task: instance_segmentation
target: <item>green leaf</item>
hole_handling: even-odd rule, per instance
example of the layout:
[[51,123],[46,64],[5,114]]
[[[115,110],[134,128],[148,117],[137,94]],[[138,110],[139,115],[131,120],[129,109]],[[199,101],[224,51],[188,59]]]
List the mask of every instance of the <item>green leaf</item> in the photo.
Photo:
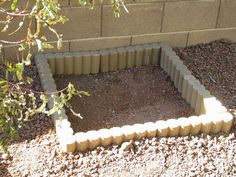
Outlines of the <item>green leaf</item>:
[[18,3],[18,0],[13,0],[12,4],[11,5],[11,10],[14,11],[15,10]]

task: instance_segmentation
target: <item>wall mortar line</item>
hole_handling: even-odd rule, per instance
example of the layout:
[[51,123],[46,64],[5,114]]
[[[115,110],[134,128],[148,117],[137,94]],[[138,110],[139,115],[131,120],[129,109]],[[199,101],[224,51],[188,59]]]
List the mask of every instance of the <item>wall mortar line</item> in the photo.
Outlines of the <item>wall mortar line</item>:
[[222,0],[220,0],[218,10],[218,14],[217,15],[215,28],[217,28],[218,27],[219,19],[221,8]]

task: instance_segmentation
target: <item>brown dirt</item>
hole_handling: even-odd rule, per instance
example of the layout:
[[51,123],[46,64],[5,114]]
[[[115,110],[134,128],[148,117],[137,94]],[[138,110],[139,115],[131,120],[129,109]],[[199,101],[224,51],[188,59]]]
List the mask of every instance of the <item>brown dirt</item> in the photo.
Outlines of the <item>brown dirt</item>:
[[149,121],[153,122],[160,120],[185,116],[190,116],[194,114],[194,112],[189,105],[188,106],[182,98],[180,93],[175,89],[173,84],[167,74],[158,66],[143,66],[141,67],[106,73],[101,73],[94,75],[84,75],[76,76],[72,75],[66,76],[56,76],[55,80],[59,89],[65,88],[70,81],[74,86],[80,90],[90,91],[88,92],[92,95],[89,97],[80,98],[76,97],[70,102],[75,111],[80,113],[84,119],[81,120],[74,116],[68,110],[67,113],[75,131],[75,132],[82,131],[86,131],[94,129],[109,128],[116,126],[122,126],[127,124],[144,123]]
[[[12,155],[9,159],[4,158],[0,149],[0,177],[15,176],[46,177],[71,176],[75,177],[79,176],[84,177],[92,176],[107,177],[113,177],[117,176],[124,177],[142,177],[165,176],[227,176],[232,177],[236,176],[236,130],[232,129],[230,133],[226,134],[206,135],[179,137],[157,138],[138,140],[131,143],[133,147],[127,151],[120,152],[120,146],[99,147],[92,151],[82,153],[78,152],[71,154],[65,154],[61,152],[55,133],[52,130],[53,124],[50,118],[43,115],[33,117],[29,123],[24,126],[20,132],[22,139],[9,146],[9,150]],[[215,58],[228,58],[228,61],[236,61],[232,54],[236,49],[236,44],[234,43],[217,41],[209,44],[202,44],[182,49],[178,49],[182,57],[183,53],[180,52],[186,50],[189,52],[184,54],[186,59],[200,52],[199,61],[204,61],[204,58],[213,58],[208,62],[201,69],[207,68],[218,72],[217,66],[209,62]],[[211,87],[211,91],[219,99],[218,93],[223,89],[223,81],[216,84],[210,83],[215,81],[209,81]],[[226,92],[229,98],[235,97],[234,88],[226,84]],[[235,111],[235,102],[225,100],[224,104]],[[228,78],[231,82],[235,82],[236,70],[231,70],[233,76]],[[35,66],[30,73],[36,76],[34,80],[39,81]],[[192,66],[192,70],[200,70],[199,63]],[[199,79],[203,80],[207,79],[206,74],[202,75],[200,72]],[[215,53],[209,51],[214,51],[217,46],[220,51]],[[219,74],[220,79],[224,74]],[[222,61],[216,61],[216,64]],[[223,44],[223,49],[220,48]],[[41,88],[39,83],[38,88]]]

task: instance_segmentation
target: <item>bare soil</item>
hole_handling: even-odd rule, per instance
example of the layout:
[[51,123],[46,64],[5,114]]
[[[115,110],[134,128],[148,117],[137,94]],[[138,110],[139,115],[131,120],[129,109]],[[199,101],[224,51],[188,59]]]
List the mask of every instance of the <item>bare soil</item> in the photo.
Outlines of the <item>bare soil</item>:
[[104,128],[110,128],[116,126],[122,126],[127,124],[131,125],[136,123],[155,122],[158,120],[162,120],[181,117],[185,116],[185,118],[194,114],[194,110],[182,99],[181,95],[174,86],[167,74],[158,66],[142,66],[140,67],[106,73],[101,73],[94,75],[84,75],[76,76],[72,75],[62,76],[56,76],[55,80],[59,89],[61,89],[67,86],[69,82],[75,85],[75,87],[81,90],[89,91],[92,96],[80,98],[75,97],[70,103],[75,111],[80,113],[83,118],[81,121],[78,117],[73,116],[71,112],[67,110],[67,114],[71,122],[75,132],[81,131],[85,131]]
[[[12,155],[10,158],[5,158],[0,149],[0,177],[14,176],[51,177],[65,176],[82,177],[94,176],[105,177],[143,177],[166,176],[179,176],[183,177],[190,176],[223,176],[236,177],[236,130],[234,125],[230,133],[225,134],[221,133],[214,135],[205,135],[203,134],[196,136],[157,138],[138,140],[130,142],[131,148],[123,152],[121,146],[97,147],[95,150],[81,153],[65,154],[61,152],[53,127],[53,123],[49,116],[39,115],[32,118],[20,131],[21,138],[9,146],[9,150]],[[186,63],[193,73],[199,73],[198,77],[209,90],[229,108],[233,114],[236,111],[235,106],[235,101],[231,101],[235,96],[235,86],[231,83],[235,83],[236,78],[235,61],[236,44],[225,41],[217,41],[207,44],[202,44],[181,49],[176,49],[181,57]],[[34,76],[36,81],[39,81],[37,70],[34,65],[29,73]],[[39,82],[37,86],[32,89],[42,89]],[[225,67],[221,67],[222,61],[225,61]],[[226,79],[231,84],[225,83]],[[226,95],[228,98],[223,99]],[[208,72],[212,78],[210,78]]]

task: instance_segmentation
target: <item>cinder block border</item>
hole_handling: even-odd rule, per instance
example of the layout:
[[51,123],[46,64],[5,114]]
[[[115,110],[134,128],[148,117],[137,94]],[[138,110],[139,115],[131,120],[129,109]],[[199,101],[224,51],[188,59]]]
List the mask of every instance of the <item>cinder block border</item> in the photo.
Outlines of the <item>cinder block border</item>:
[[[120,145],[122,142],[140,138],[160,136],[160,137],[173,136],[185,136],[190,134],[195,135],[201,133],[208,133],[229,132],[233,123],[233,117],[221,103],[195,78],[172,49],[167,43],[152,43],[150,44],[140,45],[92,51],[73,52],[40,54],[35,57],[36,66],[37,66],[42,86],[45,92],[55,92],[57,91],[55,82],[53,78],[53,74],[95,74],[101,72],[107,72],[144,65],[160,65],[163,70],[169,75],[175,86],[189,105],[194,109],[197,116],[184,117],[166,120],[159,120],[156,122],[148,122],[143,124],[125,125],[122,127],[114,127],[110,129],[101,129],[97,131],[93,130],[86,132],[73,132],[72,128],[64,109],[61,110],[62,114],[62,119],[56,114],[52,114],[57,134],[61,147],[64,152],[73,152],[76,150],[83,151],[94,148],[100,145],[105,146],[112,144]],[[49,110],[53,107],[53,99],[50,97],[48,105]]]

